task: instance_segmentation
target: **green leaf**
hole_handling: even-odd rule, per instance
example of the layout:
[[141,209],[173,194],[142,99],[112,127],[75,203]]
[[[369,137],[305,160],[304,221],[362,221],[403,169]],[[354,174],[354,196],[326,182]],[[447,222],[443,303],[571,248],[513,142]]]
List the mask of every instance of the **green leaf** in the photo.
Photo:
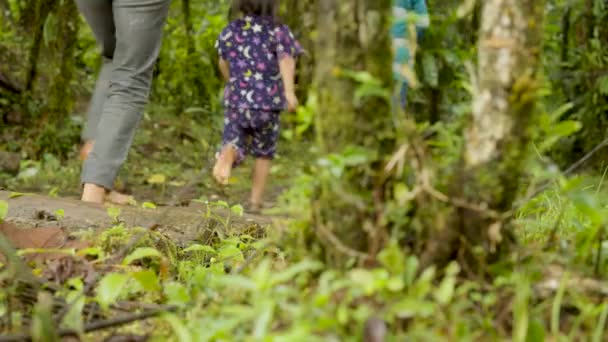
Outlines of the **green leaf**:
[[60,219],[64,218],[65,214],[65,213],[64,209],[59,209],[55,211],[55,214],[58,219]]
[[166,313],[168,314],[163,315],[163,319],[170,325],[178,341],[183,342],[189,342],[194,341],[191,333],[186,326],[182,320],[176,316],[172,314]]
[[147,183],[152,184],[164,184],[166,181],[166,176],[162,174],[155,174],[148,178]]
[[6,218],[8,214],[8,204],[6,201],[0,200],[0,222],[6,219]]
[[293,279],[297,275],[301,273],[314,271],[322,269],[323,265],[319,262],[308,260],[304,260],[278,273],[271,276],[271,284],[274,285],[286,282]]
[[164,285],[164,293],[167,298],[168,305],[186,306],[190,301],[190,295],[188,289],[183,285],[179,283],[175,282],[170,282]]
[[545,329],[543,325],[539,320],[535,319],[533,319],[530,323],[527,334],[526,341],[527,342],[544,342],[545,340]]
[[244,209],[242,205],[235,205],[230,208],[230,209],[232,213],[238,216],[243,216],[244,212]]
[[349,276],[352,282],[357,285],[361,287],[365,292],[367,296],[373,294],[376,288],[376,280],[374,275],[371,271],[364,269],[355,269],[350,272]]
[[605,76],[600,77],[597,82],[598,86],[598,90],[600,94],[604,95],[608,95],[608,76],[605,75]]
[[233,245],[226,245],[222,247],[221,247],[219,251],[218,252],[218,257],[222,260],[226,260],[231,259],[229,260],[243,261],[244,259],[242,252],[239,248]]
[[145,202],[142,204],[142,208],[145,209],[156,209],[157,207],[154,203],[150,202]]
[[147,291],[154,292],[158,291],[161,289],[158,278],[155,272],[151,270],[145,270],[141,271],[132,273],[133,278],[138,281],[142,288]]
[[396,183],[394,187],[394,194],[395,198],[399,204],[399,205],[403,206],[404,205],[410,200],[411,200],[410,195],[410,191],[408,187],[405,183]]
[[195,244],[186,248],[181,252],[185,253],[190,252],[195,252],[195,251],[199,252],[203,252],[215,254],[216,252],[214,248],[208,245],[205,245]]
[[271,324],[274,313],[275,308],[275,304],[273,300],[266,300],[258,311],[259,313],[255,323],[255,326],[253,335],[256,340],[260,340],[266,336]]
[[96,298],[98,302],[102,307],[102,308],[106,309],[117,300],[126,286],[129,279],[129,275],[118,273],[111,273],[105,275],[101,280],[97,288],[97,294]]
[[11,192],[9,196],[9,200],[10,199],[21,197],[26,195],[25,193],[15,192]]
[[396,241],[392,240],[386,248],[379,253],[378,259],[382,265],[394,275],[400,275],[404,273],[406,265],[405,261],[405,257],[399,245]]
[[141,247],[139,248],[138,248],[129,255],[123,260],[123,265],[127,265],[132,263],[134,261],[148,257],[157,257],[161,259],[162,255],[159,251],[154,248],[148,247]]
[[60,339],[57,333],[57,326],[53,320],[53,296],[47,292],[40,292],[38,295],[38,300],[34,308],[34,312],[32,318],[32,323],[31,328],[33,341],[42,342],[50,342],[59,341]]
[[440,304],[445,305],[449,303],[452,299],[455,291],[456,279],[452,276],[446,276],[442,281],[440,285],[434,293],[435,298]]
[[213,205],[217,207],[228,208],[230,208],[229,204],[225,201],[219,200],[220,201],[213,202]]
[[82,332],[83,328],[83,317],[82,313],[85,305],[85,301],[86,297],[82,293],[83,285],[81,280],[73,278],[68,281],[71,286],[77,289],[74,291],[70,291],[66,297],[67,302],[71,304],[67,313],[63,318],[63,325],[68,328],[72,329],[78,332]]
[[102,249],[98,247],[88,247],[90,248],[86,248],[79,251],[78,252],[77,254],[81,256],[94,256],[98,258],[102,258],[104,257],[104,253]]
[[423,75],[423,79],[425,83],[434,88],[438,87],[439,80],[437,63],[433,54],[428,53],[424,53],[422,59]]
[[108,216],[112,218],[114,222],[118,222],[120,214],[121,214],[121,209],[116,207],[109,207],[108,209],[107,207],[107,212]]
[[417,317],[426,318],[431,316],[435,313],[436,307],[434,303],[426,301],[409,298],[405,298],[394,305],[391,309],[395,314],[398,317],[402,319]]

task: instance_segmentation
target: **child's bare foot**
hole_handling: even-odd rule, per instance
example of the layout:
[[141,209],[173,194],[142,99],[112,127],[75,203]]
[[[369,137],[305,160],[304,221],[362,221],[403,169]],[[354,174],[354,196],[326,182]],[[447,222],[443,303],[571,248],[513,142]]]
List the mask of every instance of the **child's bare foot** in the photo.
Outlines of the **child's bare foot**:
[[231,174],[233,164],[236,158],[236,151],[233,147],[227,146],[222,150],[217,160],[213,169],[213,175],[217,182],[223,185],[227,185],[229,181]]
[[93,147],[93,141],[91,140],[87,140],[83,145],[80,150],[79,157],[81,161],[85,161],[90,153]]
[[105,200],[113,204],[122,205],[136,205],[136,202],[134,197],[130,195],[120,193],[116,191],[110,191],[106,196]]
[[263,204],[259,203],[250,202],[247,207],[246,210],[247,213],[252,214],[260,214],[262,209],[262,205]]

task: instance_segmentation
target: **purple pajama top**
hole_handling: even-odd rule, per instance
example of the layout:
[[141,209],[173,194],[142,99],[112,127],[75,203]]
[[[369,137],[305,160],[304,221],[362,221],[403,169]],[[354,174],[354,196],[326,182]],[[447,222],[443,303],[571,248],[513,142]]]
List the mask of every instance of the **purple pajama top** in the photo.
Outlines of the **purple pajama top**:
[[286,25],[276,25],[270,17],[247,16],[241,19],[237,19],[224,28],[216,42],[216,48],[220,56],[228,62],[230,70],[230,78],[225,88],[224,95],[224,106],[228,108],[236,108],[269,111],[283,111],[286,107],[283,83],[279,68],[279,60],[287,56],[296,57],[302,53],[302,48]]

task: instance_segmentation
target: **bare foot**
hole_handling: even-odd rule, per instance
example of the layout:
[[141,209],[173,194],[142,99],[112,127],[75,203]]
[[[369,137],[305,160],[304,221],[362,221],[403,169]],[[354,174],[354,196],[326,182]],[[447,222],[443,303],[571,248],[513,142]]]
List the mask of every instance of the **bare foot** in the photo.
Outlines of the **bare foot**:
[[84,186],[81,200],[84,202],[94,203],[99,204],[103,204],[106,195],[106,191],[103,187],[90,183],[85,183]]
[[217,182],[223,185],[227,185],[231,176],[232,167],[234,162],[236,158],[236,150],[232,147],[226,146],[220,154],[217,160],[213,169],[213,175]]
[[116,191],[110,191],[106,196],[105,200],[113,204],[122,205],[136,205],[136,201],[134,197],[130,195],[120,193]]
[[85,161],[90,153],[93,147],[93,141],[91,140],[89,140],[85,142],[81,148],[80,151],[79,157],[81,161]]
[[262,208],[262,204],[258,203],[250,202],[246,209],[246,213],[247,212],[250,214],[255,214],[253,215],[261,214]]

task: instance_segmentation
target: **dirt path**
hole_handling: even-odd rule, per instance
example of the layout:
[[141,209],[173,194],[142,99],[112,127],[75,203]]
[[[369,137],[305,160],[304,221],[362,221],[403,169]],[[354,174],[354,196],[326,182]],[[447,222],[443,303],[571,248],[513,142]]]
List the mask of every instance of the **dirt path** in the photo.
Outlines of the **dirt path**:
[[[131,206],[115,206],[121,210],[117,219],[128,227],[152,227],[161,231],[177,243],[195,240],[217,229],[243,230],[252,229],[259,229],[272,223],[273,218],[263,216],[246,214],[239,216],[232,213],[228,209],[218,208],[209,209],[204,205],[195,203],[185,207],[160,207],[153,209],[147,209]],[[13,197],[10,192],[0,191],[0,200],[8,201],[9,209],[6,221],[20,228],[55,227],[64,229],[68,231],[89,230],[101,231],[109,228],[118,223],[108,213],[109,206],[103,206],[85,203],[72,199],[50,197],[41,195],[30,194]]]

